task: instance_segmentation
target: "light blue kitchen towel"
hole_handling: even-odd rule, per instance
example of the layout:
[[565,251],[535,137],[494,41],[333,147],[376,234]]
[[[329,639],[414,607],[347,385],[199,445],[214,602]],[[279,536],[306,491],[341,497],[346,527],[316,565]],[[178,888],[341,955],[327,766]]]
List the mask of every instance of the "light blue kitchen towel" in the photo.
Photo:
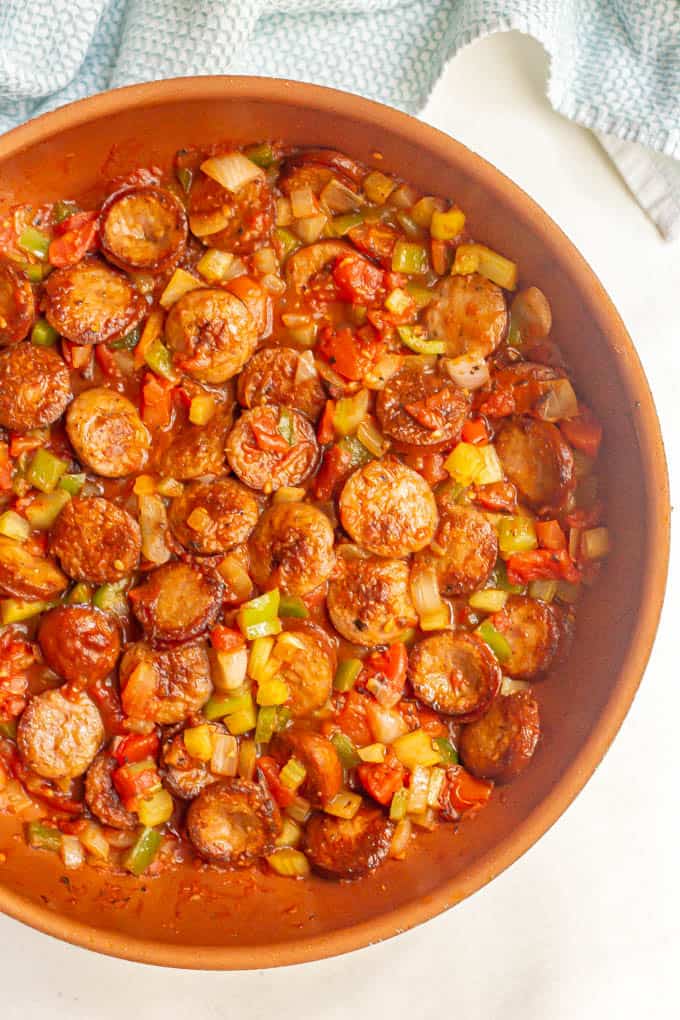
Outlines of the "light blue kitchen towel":
[[548,97],[556,110],[595,131],[638,199],[666,238],[680,236],[680,0],[395,0],[53,0],[45,5],[32,0],[0,0],[0,132],[44,111],[107,88],[173,76],[216,73],[273,75],[325,84],[360,93],[415,113],[422,109],[446,62],[462,47],[493,32],[515,30],[533,35],[550,55]]

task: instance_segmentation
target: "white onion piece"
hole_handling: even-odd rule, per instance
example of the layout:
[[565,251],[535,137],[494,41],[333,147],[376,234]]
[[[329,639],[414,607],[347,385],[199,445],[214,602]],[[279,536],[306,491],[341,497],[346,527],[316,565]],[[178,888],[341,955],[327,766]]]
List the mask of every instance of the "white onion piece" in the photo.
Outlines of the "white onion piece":
[[408,732],[408,727],[400,713],[392,708],[385,707],[375,702],[370,702],[367,706],[367,715],[370,731],[375,742],[390,744],[400,736]]
[[314,380],[318,378],[318,374],[312,351],[305,351],[299,355],[297,362],[294,380],[294,386],[296,387],[308,381]]
[[201,164],[201,170],[208,176],[232,193],[236,193],[247,183],[265,176],[263,170],[241,153],[236,150],[219,156],[212,157]]
[[428,805],[428,793],[430,782],[430,768],[418,764],[412,771],[410,780],[409,791],[409,796],[407,809],[409,814],[419,814],[425,810]]
[[211,770],[215,775],[228,776],[235,776],[238,768],[238,743],[235,737],[228,734],[218,734],[213,737],[213,752],[211,760]]
[[110,845],[99,826],[89,821],[80,835],[80,839],[86,850],[93,856],[101,860],[108,859],[110,849]]
[[213,649],[211,655],[211,674],[214,687],[220,691],[229,691],[239,689],[245,682],[248,659],[248,650],[244,647],[231,651],[218,651]]
[[500,692],[501,695],[509,695],[516,692],[524,691],[529,689],[529,684],[527,681],[517,680],[504,676],[501,683]]
[[441,610],[442,604],[436,573],[433,567],[422,567],[413,570],[410,581],[411,593],[415,608],[419,617],[428,616]]
[[490,379],[490,375],[488,365],[482,356],[469,354],[454,358],[443,358],[445,368],[452,380],[460,387],[470,390],[476,390],[487,384]]
[[410,819],[404,818],[397,823],[390,847],[390,857],[394,859],[404,859],[412,831],[412,825]]
[[140,525],[142,537],[142,553],[149,562],[160,565],[165,563],[170,559],[171,553],[166,541],[167,527],[167,516],[165,506],[162,499],[156,495],[139,495]]
[[78,869],[84,862],[85,858],[84,849],[78,837],[71,835],[62,835],[61,850],[61,854],[65,869]]

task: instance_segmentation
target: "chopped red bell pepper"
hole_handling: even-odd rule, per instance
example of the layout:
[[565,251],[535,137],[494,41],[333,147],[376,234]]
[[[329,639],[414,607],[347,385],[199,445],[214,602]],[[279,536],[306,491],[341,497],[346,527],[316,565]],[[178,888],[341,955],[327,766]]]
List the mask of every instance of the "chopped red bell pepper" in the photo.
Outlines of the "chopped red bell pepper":
[[371,701],[369,697],[352,689],[345,695],[343,704],[338,698],[340,708],[335,717],[336,724],[353,742],[357,746],[365,746],[371,743],[373,739],[367,716],[367,708]]
[[514,484],[510,482],[497,482],[474,486],[474,500],[486,508],[492,511],[513,513],[517,507],[517,490]]
[[328,399],[326,403],[317,431],[317,438],[320,445],[327,445],[331,443],[335,436],[335,431],[333,423],[336,405],[335,401]]
[[405,771],[403,766],[392,752],[384,763],[362,763],[357,768],[357,774],[365,790],[374,800],[383,805],[389,804],[395,792],[402,787]]
[[333,277],[339,292],[341,299],[360,305],[368,305],[375,304],[384,288],[384,275],[383,271],[364,258],[354,255],[340,257],[333,268]]
[[603,428],[591,410],[584,405],[579,405],[580,414],[574,418],[560,421],[559,426],[562,433],[571,446],[579,450],[589,457],[595,458],[599,451],[603,435]]
[[553,520],[535,522],[535,530],[539,544],[543,549],[552,550],[559,550],[567,548],[567,539],[558,521]]
[[338,374],[349,380],[358,381],[364,378],[384,352],[385,347],[382,341],[376,338],[372,330],[370,335],[365,329],[359,334],[354,333],[347,326],[337,331],[327,328],[322,331],[316,350],[320,357],[329,363]]
[[473,445],[484,445],[488,444],[490,437],[486,424],[482,418],[475,418],[465,422],[462,431],[462,440]]
[[10,459],[10,448],[6,442],[0,442],[0,491],[10,491],[12,488],[12,467]]
[[175,385],[169,380],[161,379],[153,373],[149,372],[145,374],[142,390],[142,419],[146,425],[152,428],[164,428],[170,423],[172,416],[172,391]]
[[346,448],[336,444],[326,449],[321,466],[312,484],[314,498],[320,501],[326,501],[331,499],[339,486],[350,474],[352,467],[352,461],[351,454]]
[[569,555],[567,549],[554,550],[544,549],[535,549],[530,551],[514,554],[506,560],[507,576],[511,584],[525,584],[533,580],[547,579],[554,580],[562,580],[572,583],[577,583],[581,576],[580,572]]
[[159,739],[155,731],[147,734],[128,734],[122,739],[113,752],[113,756],[120,765],[135,763],[148,759],[156,757],[159,747]]
[[229,627],[222,625],[217,625],[212,630],[210,634],[211,645],[217,650],[226,652],[233,651],[244,646],[244,640],[241,632]]
[[106,344],[97,344],[95,348],[95,359],[102,371],[107,377],[112,378],[118,377],[122,374],[119,367],[114,354]]
[[473,776],[460,765],[453,765],[446,769],[446,775],[439,800],[439,807],[444,818],[455,820],[461,815],[474,813],[486,805],[492,793],[494,784],[490,781],[479,779]]
[[281,783],[279,776],[280,772],[279,764],[271,757],[266,756],[258,759],[257,766],[262,773],[273,798],[280,808],[285,808],[290,806],[296,799],[296,793]]
[[404,455],[404,459],[407,464],[416,471],[427,481],[430,486],[434,486],[440,482],[446,480],[449,476],[443,465],[446,458],[445,455],[438,453],[425,453],[423,454],[414,452]]
[[393,707],[401,698],[404,692],[408,663],[408,652],[403,642],[397,642],[388,646],[385,650],[373,652],[366,657],[361,676],[361,682],[374,696],[379,703],[385,707]]
[[62,222],[55,227],[55,236],[49,246],[48,257],[49,261],[53,266],[62,267],[72,266],[81,260],[86,253],[96,249],[98,237],[98,211],[77,213]]
[[143,794],[158,789],[161,784],[160,777],[153,760],[148,758],[120,766],[112,772],[111,777],[116,790],[123,801],[129,803]]
[[275,411],[270,408],[264,408],[260,417],[256,420],[251,421],[250,425],[258,448],[263,451],[286,455],[291,449],[291,445],[286,437],[278,429],[278,422]]
[[443,276],[449,273],[453,260],[453,248],[450,242],[432,238],[431,243],[431,260],[434,271],[438,276]]

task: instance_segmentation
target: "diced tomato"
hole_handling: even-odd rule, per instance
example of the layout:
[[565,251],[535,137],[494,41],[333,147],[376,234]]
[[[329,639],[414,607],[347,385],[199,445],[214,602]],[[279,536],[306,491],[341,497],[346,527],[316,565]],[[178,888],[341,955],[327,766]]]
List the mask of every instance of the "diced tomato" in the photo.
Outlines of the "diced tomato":
[[362,694],[352,689],[346,694],[343,706],[335,718],[336,724],[352,741],[357,746],[365,746],[371,743],[373,739],[367,716],[367,709],[371,702],[368,696]]
[[92,345],[80,345],[74,344],[67,340],[62,338],[61,343],[64,360],[75,370],[83,371],[90,363],[92,356]]
[[525,584],[533,580],[547,579],[554,580],[562,580],[572,583],[579,582],[581,574],[566,549],[555,550],[543,549],[536,549],[510,556],[506,562],[508,580],[513,584]]
[[317,431],[317,438],[320,445],[327,445],[331,443],[335,436],[333,421],[336,405],[334,400],[327,400]]
[[446,775],[440,796],[439,805],[443,816],[454,821],[461,815],[474,813],[486,805],[492,793],[494,784],[490,781],[479,779],[473,776],[460,765],[454,765],[446,769]]
[[330,500],[341,483],[348,477],[352,467],[351,453],[343,447],[338,445],[333,445],[326,449],[321,466],[312,484],[314,498],[320,501]]
[[375,259],[389,270],[391,266],[393,249],[400,235],[395,228],[380,222],[373,223],[365,222],[352,229],[349,234],[352,243],[361,251]]
[[565,524],[569,527],[578,528],[591,528],[597,526],[602,520],[604,513],[604,503],[601,501],[596,501],[590,508],[576,508],[565,515],[564,520]]
[[584,405],[579,405],[580,413],[578,417],[563,420],[558,424],[562,433],[571,446],[579,450],[589,457],[595,458],[599,451],[603,434],[603,428],[591,410]]
[[10,491],[12,488],[12,467],[10,459],[10,448],[6,442],[0,442],[0,491]]
[[172,416],[172,392],[174,384],[168,380],[161,379],[152,373],[145,374],[142,390],[142,418],[146,425],[152,428],[164,428],[170,423]]
[[129,734],[122,739],[113,752],[115,758],[120,765],[140,762],[148,758],[155,758],[159,748],[159,740],[157,735],[155,731],[148,734]]
[[440,482],[445,480],[449,477],[448,473],[443,467],[445,455],[438,453],[426,453],[424,454],[412,452],[404,455],[404,461],[424,478],[430,486],[434,486]]
[[317,348],[317,353],[333,367],[344,378],[354,381],[359,381],[366,375],[384,352],[384,343],[374,336],[370,338],[365,330],[359,336],[346,327],[337,331],[327,328],[322,331]]
[[510,482],[497,482],[474,486],[474,500],[486,508],[492,511],[513,513],[517,507],[517,490],[514,484]]
[[566,549],[567,545],[566,537],[558,521],[554,520],[547,521],[535,521],[535,529],[539,544],[543,549],[552,550]]
[[212,630],[210,634],[211,645],[218,651],[234,651],[244,645],[244,640],[242,635],[239,631],[223,625],[217,625]]
[[395,792],[402,787],[405,770],[403,766],[392,752],[389,756],[389,760],[382,763],[362,763],[357,768],[357,774],[365,790],[374,800],[383,805],[389,804]]
[[286,437],[278,431],[277,422],[273,411],[267,418],[263,416],[260,419],[251,421],[251,427],[258,448],[263,451],[284,454],[288,453],[290,449],[290,445]]
[[360,305],[369,305],[374,304],[378,301],[379,295],[384,288],[384,272],[365,259],[354,255],[348,255],[339,259],[336,263],[333,270],[333,277],[342,299]]
[[280,768],[278,764],[273,758],[265,756],[258,759],[257,764],[262,773],[268,786],[272,796],[280,808],[285,808],[290,806],[295,800],[296,796],[295,792],[283,785],[279,779]]
[[465,422],[462,431],[462,440],[473,445],[483,445],[488,444],[490,437],[486,424],[482,418],[475,418]]
[[[147,707],[156,690],[158,679],[155,667],[150,662],[141,662],[135,668],[131,674],[121,694],[121,701],[124,712],[129,716],[143,718]],[[135,592],[130,592],[128,597],[133,597]]]
[[396,642],[384,650],[371,653],[364,661],[364,665],[361,676],[361,681],[374,696],[379,703],[386,707],[393,707],[402,697],[404,690],[408,665],[408,652],[403,642]]
[[405,405],[405,411],[425,428],[432,430],[444,428],[448,422],[450,411],[451,398],[446,386],[418,401]]
[[498,389],[485,398],[478,408],[479,412],[489,418],[496,418],[508,416],[516,412],[516,402],[512,390],[504,389]]
[[96,250],[98,235],[98,211],[77,213],[65,220],[55,228],[55,238],[50,242],[48,257],[51,264],[57,267],[64,267],[73,265],[80,261],[88,251]]
[[13,458],[16,458],[27,452],[32,452],[45,445],[46,440],[45,435],[41,430],[37,430],[34,434],[26,433],[10,433],[9,455]]
[[149,759],[147,768],[142,769],[138,767],[142,762],[131,763],[120,766],[112,772],[111,777],[117,792],[124,802],[129,802],[144,794],[157,789],[161,784],[160,777],[153,761]]
[[114,354],[106,344],[98,344],[95,348],[95,359],[102,371],[107,377],[114,378],[121,375],[119,367]]

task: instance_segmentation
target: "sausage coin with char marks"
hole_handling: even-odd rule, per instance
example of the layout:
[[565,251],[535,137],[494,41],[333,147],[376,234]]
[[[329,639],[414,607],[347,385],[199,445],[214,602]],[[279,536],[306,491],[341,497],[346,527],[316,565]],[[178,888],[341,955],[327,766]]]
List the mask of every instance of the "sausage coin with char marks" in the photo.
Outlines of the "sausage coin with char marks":
[[376,409],[383,433],[394,441],[395,449],[404,452],[434,452],[452,446],[459,440],[469,407],[469,396],[451,381],[434,372],[425,372],[408,367],[402,369],[390,378],[378,395]]
[[56,521],[50,534],[50,552],[59,559],[63,570],[75,580],[99,584],[118,581],[130,575],[138,564],[141,550],[141,531],[138,523],[125,509],[102,497],[76,498],[66,504]]
[[215,623],[221,611],[223,588],[222,582],[214,571],[194,563],[172,562],[153,570],[141,585],[129,593],[132,609],[149,639],[158,642],[174,642],[187,641],[202,634]]
[[203,555],[209,555],[227,551],[247,540],[258,520],[259,508],[252,494],[234,479],[220,479],[212,482],[195,482],[185,487],[183,494],[172,501],[168,515],[169,525],[175,537],[188,551]]
[[109,478],[123,477],[140,472],[146,465],[151,444],[151,437],[136,408],[128,398],[106,387],[94,387],[80,393],[69,407],[66,418],[66,431],[79,460],[94,473]]
[[192,843],[201,856],[209,861],[234,868],[246,867],[259,858],[272,852],[280,827],[279,811],[267,791],[261,784],[243,779],[230,779],[208,786],[190,805],[187,815],[187,832]]
[[558,649],[561,630],[555,611],[548,603],[530,597],[511,595],[502,610],[490,617],[490,622],[498,632],[504,636],[510,648],[510,657],[502,664],[506,675],[518,679],[531,679],[545,672],[551,664]]
[[213,690],[208,653],[204,643],[186,643],[166,648],[154,648],[144,640],[128,646],[120,662],[119,673],[121,691],[125,705],[125,690],[134,671],[141,665],[148,666],[155,674],[155,686],[144,704],[143,717],[161,725],[169,725],[183,721],[194,713],[199,711],[209,699]]
[[104,738],[104,728],[101,717],[94,703],[84,691],[70,690],[64,687],[45,691],[33,697],[20,718],[17,730],[17,746],[25,764],[40,776],[49,779],[72,779],[83,774],[94,758]]
[[277,587],[286,595],[306,595],[328,579],[335,564],[333,528],[327,516],[319,509],[307,503],[290,502],[273,505],[262,514],[250,538],[251,575],[258,586],[265,590]]
[[307,418],[296,411],[272,405],[257,407],[243,413],[229,435],[226,446],[227,459],[234,473],[247,485],[254,489],[270,492],[284,486],[297,486],[306,480],[314,471],[319,461],[319,450],[313,426]]
[[177,262],[185,248],[187,236],[187,218],[182,204],[172,193],[161,188],[150,186],[124,188],[110,195],[102,207],[100,217],[100,233],[101,247],[108,260],[124,270],[136,271],[159,272],[166,270]]
[[344,556],[340,558],[338,576],[331,579],[327,600],[328,613],[336,630],[349,641],[361,645],[370,646],[393,643],[405,629],[416,625],[417,619],[409,588],[409,567],[404,561],[393,559],[382,559],[375,556],[350,558]]
[[83,345],[105,343],[118,339],[138,325],[147,310],[147,305],[142,295],[124,274],[110,267],[93,255],[74,265],[58,269],[50,274],[44,288],[44,306],[46,319],[58,333],[74,344]]
[[384,862],[389,853],[394,826],[381,810],[364,804],[352,819],[344,819],[321,813],[313,815],[306,827],[304,838],[304,849],[314,869],[324,877],[335,879],[354,879],[364,876]]
[[208,383],[221,384],[235,376],[243,367],[255,351],[258,339],[255,323],[245,305],[239,298],[225,290],[210,288],[199,288],[184,295],[172,307],[165,322],[165,336],[176,366],[197,380]]
[[58,674],[70,682],[92,683],[104,678],[115,668],[121,649],[120,628],[114,616],[92,607],[83,605],[58,606],[41,617],[38,633],[38,640],[46,662]]
[[500,689],[502,675],[498,660],[483,640],[471,633],[445,631],[425,638],[414,646],[409,656],[409,678],[418,699],[441,713],[455,717],[458,722],[478,717],[487,709]]
[[483,513],[472,508],[450,505],[440,518],[439,525],[429,548],[418,553],[414,561],[414,572],[428,567],[435,571],[441,594],[447,598],[472,592],[484,584],[495,564],[498,552],[497,532]]
[[92,814],[104,825],[125,831],[135,830],[139,824],[137,816],[125,808],[118,793],[113,785],[112,774],[118,766],[116,759],[106,752],[101,752],[94,760],[87,771],[85,782],[85,801]]
[[525,769],[534,753],[540,734],[539,706],[530,691],[517,691],[511,694],[498,696],[485,716],[463,728],[459,743],[459,752],[465,768],[480,778],[492,779],[499,783],[508,782]]
[[68,370],[62,358],[51,348],[36,346],[26,341],[0,352],[0,425],[11,430],[22,432],[52,424],[62,415],[72,398],[72,394]]

